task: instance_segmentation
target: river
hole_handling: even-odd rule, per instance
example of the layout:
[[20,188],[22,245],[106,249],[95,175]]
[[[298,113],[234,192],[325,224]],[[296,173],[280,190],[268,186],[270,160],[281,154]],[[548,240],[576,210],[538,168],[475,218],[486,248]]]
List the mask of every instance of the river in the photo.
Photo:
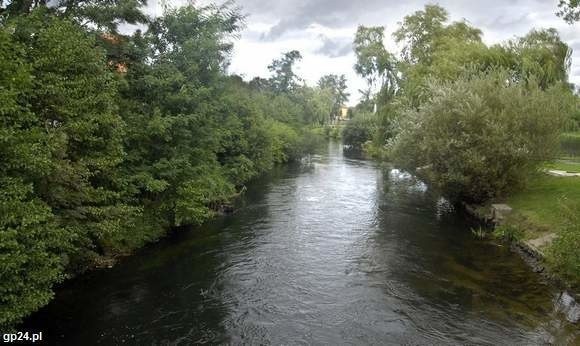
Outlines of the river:
[[183,230],[121,262],[112,269],[96,271],[72,280],[57,290],[56,300],[24,323],[24,327],[43,330],[44,339],[59,345],[185,345],[201,343],[218,344],[291,344],[364,345],[410,344],[415,345],[454,344],[501,345],[573,344],[580,340],[580,332],[557,307],[561,292],[543,281],[516,255],[500,244],[479,240],[469,231],[474,225],[420,181],[400,171],[382,167],[371,161],[347,158],[339,144],[331,142],[321,153],[300,164],[281,167],[252,183],[234,215],[221,217],[199,228]]

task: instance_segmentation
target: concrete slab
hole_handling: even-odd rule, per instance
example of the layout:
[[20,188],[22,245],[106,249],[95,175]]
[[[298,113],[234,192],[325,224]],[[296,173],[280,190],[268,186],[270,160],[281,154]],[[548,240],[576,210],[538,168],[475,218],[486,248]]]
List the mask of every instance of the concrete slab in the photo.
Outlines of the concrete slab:
[[565,171],[557,170],[549,170],[548,169],[547,174],[558,177],[580,177],[580,173],[570,173]]
[[556,239],[557,235],[554,233],[550,233],[538,238],[526,241],[524,243],[533,250],[537,252],[543,256],[543,254],[542,249],[549,245]]
[[505,204],[492,204],[491,209],[492,218],[493,222],[497,224],[501,224],[509,214],[511,214],[513,210],[512,209],[509,205]]

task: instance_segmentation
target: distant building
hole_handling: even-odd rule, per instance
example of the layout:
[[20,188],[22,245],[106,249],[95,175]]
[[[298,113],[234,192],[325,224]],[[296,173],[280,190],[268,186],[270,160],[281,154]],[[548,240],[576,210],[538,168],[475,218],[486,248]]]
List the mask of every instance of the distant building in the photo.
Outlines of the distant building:
[[122,36],[110,33],[101,33],[100,38],[108,45],[107,49],[108,53],[108,65],[114,68],[115,71],[120,74],[126,74],[128,71],[128,67],[126,63],[121,60],[122,51],[121,47],[124,42],[124,40]]
[[110,61],[108,63],[109,66],[114,68],[117,73],[121,74],[125,74],[128,72],[128,68],[126,64],[122,62],[118,62]]
[[349,120],[349,107],[343,105],[343,106],[340,107],[338,115],[338,120],[341,121],[345,121]]
[[102,40],[107,42],[112,45],[119,45],[122,43],[122,39],[121,36],[115,34],[104,32],[105,33],[101,33],[100,36]]

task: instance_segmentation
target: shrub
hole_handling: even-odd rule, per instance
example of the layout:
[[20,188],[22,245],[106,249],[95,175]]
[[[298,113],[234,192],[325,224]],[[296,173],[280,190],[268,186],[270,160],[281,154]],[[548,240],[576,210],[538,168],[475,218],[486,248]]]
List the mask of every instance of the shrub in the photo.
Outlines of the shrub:
[[560,142],[561,148],[564,155],[571,156],[580,156],[580,132],[576,132],[574,133],[565,133],[561,135]]
[[274,160],[277,163],[283,163],[300,157],[301,150],[300,147],[300,138],[296,130],[290,126],[281,122],[273,121],[271,124],[270,132],[273,138],[273,148],[272,148]]
[[555,269],[562,273],[565,278],[580,278],[580,205],[573,205],[568,203],[564,203],[562,209],[567,221],[565,226],[554,241],[547,251],[547,260]]
[[501,225],[496,228],[493,232],[494,237],[508,242],[517,241],[523,238],[523,231],[519,228],[513,225],[505,224],[506,225]]
[[418,110],[407,111],[400,124],[400,132],[391,144],[392,156],[399,165],[412,170],[422,166],[430,166],[428,178],[452,199],[480,203],[505,194],[524,185],[531,172],[536,171],[541,162],[556,157],[559,147],[559,133],[565,115],[570,112],[574,97],[560,85],[544,91],[532,82],[524,83],[509,82],[508,76],[500,71],[485,75],[480,74],[470,77],[465,77],[454,83],[434,83],[430,85],[431,100]]
[[361,114],[356,116],[351,120],[347,123],[343,130],[342,136],[343,144],[348,147],[352,149],[358,150],[362,149],[363,145],[372,138],[374,131],[376,123],[375,118],[370,114]]
[[63,262],[61,255],[68,249],[70,238],[63,230],[56,225],[53,214],[47,205],[32,195],[32,186],[23,184],[21,179],[0,179],[0,247],[0,330],[4,330],[39,308],[49,302],[53,295],[52,285],[62,279]]

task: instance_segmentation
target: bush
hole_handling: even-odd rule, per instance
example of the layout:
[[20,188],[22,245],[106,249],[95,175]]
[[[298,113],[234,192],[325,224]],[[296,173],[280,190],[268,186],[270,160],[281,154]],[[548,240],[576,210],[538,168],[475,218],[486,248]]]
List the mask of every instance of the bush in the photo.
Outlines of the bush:
[[20,179],[0,179],[0,247],[0,330],[4,330],[39,308],[49,302],[53,295],[52,285],[62,279],[63,260],[61,256],[69,246],[70,238],[63,230],[56,225],[54,216],[47,205],[32,195],[32,186],[24,184]]
[[290,161],[300,157],[301,153],[300,142],[300,138],[296,130],[290,126],[281,122],[273,121],[271,124],[270,132],[273,138],[273,148],[272,148],[274,160],[277,163],[282,163]]
[[565,130],[571,132],[575,132],[580,131],[580,107],[578,107],[579,105],[577,100],[576,108],[575,111],[571,113],[571,115],[567,120],[565,124]]
[[501,225],[496,228],[493,232],[494,237],[507,242],[517,241],[523,238],[523,231],[519,228],[513,225],[505,224],[506,225]]
[[565,277],[571,279],[576,279],[580,278],[580,205],[573,205],[564,203],[562,210],[567,221],[565,226],[551,245],[547,252],[547,259],[549,263]]
[[348,122],[343,130],[342,136],[343,144],[348,147],[355,150],[361,150],[364,144],[371,139],[375,131],[376,123],[374,116],[370,114],[361,114],[356,116]]
[[544,161],[555,157],[559,149],[559,133],[565,115],[571,111],[574,97],[560,85],[543,92],[535,83],[512,83],[502,71],[485,75],[481,74],[463,78],[454,83],[435,83],[430,86],[431,100],[417,111],[407,111],[400,125],[400,132],[391,144],[392,156],[399,165],[412,170],[423,166],[431,168],[427,172],[429,179],[452,199],[475,203],[480,203],[506,194],[525,185],[527,177]]
[[560,144],[564,155],[571,156],[580,156],[580,132],[576,132],[574,133],[566,133],[561,135],[560,140]]

